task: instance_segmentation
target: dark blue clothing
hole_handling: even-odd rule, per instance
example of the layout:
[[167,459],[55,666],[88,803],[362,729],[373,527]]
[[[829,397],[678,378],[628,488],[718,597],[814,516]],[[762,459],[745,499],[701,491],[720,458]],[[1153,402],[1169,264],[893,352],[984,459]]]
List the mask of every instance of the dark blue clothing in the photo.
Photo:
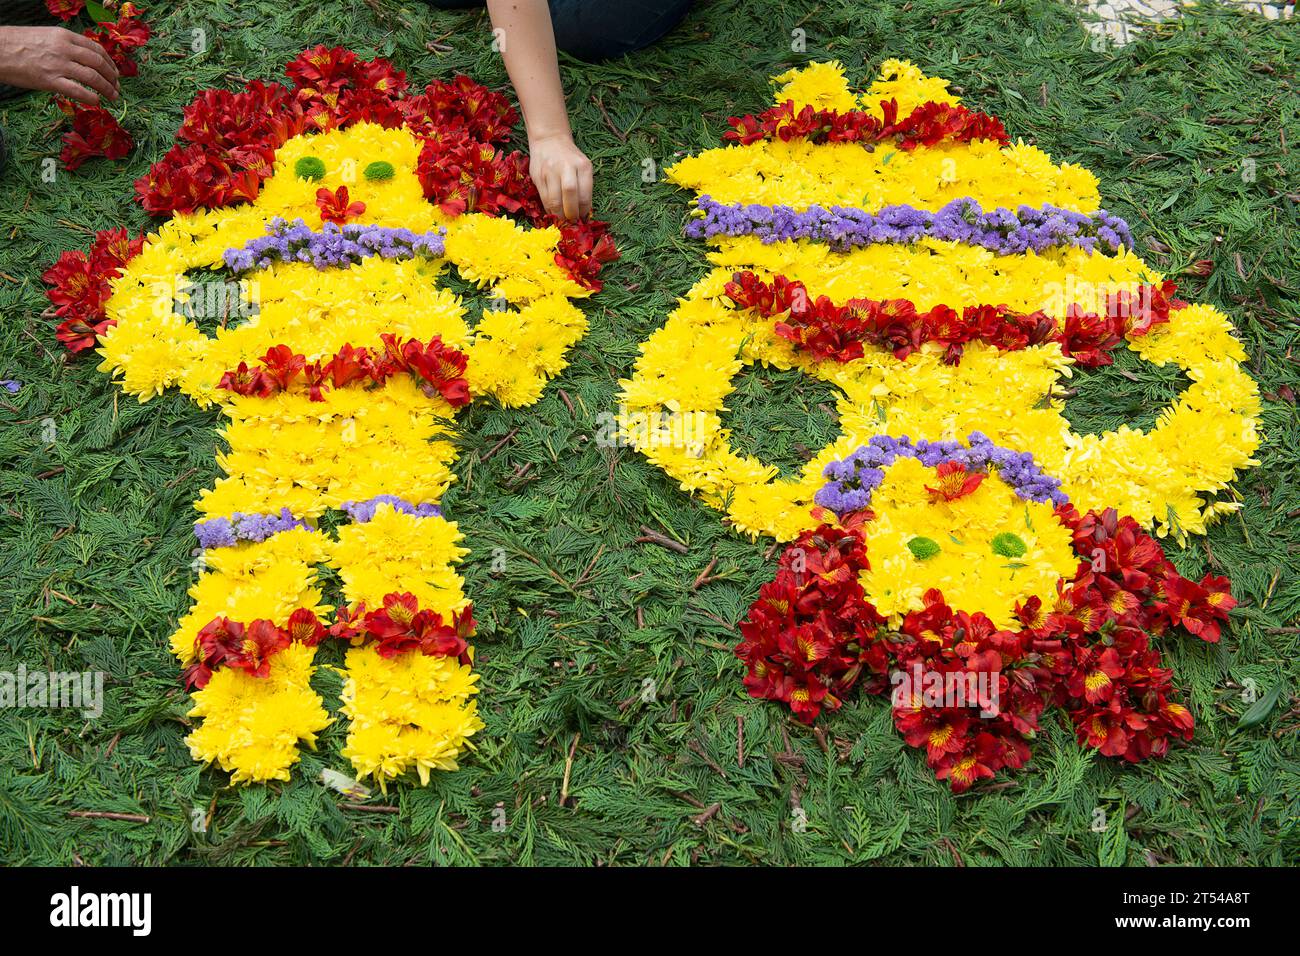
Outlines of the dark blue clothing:
[[[660,39],[682,20],[694,0],[549,0],[549,4],[557,48],[579,59],[594,62],[615,58],[646,47]],[[484,0],[425,0],[433,7],[444,9],[466,9],[485,6]]]

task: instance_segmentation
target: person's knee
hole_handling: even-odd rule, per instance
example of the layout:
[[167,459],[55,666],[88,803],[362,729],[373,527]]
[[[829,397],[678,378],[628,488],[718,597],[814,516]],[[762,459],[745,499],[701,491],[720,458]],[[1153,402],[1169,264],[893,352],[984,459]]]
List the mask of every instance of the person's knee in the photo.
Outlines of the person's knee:
[[643,48],[657,41],[680,22],[693,4],[693,0],[620,0],[616,3],[605,0],[551,0],[550,4],[557,48],[579,59],[595,62],[615,58]]

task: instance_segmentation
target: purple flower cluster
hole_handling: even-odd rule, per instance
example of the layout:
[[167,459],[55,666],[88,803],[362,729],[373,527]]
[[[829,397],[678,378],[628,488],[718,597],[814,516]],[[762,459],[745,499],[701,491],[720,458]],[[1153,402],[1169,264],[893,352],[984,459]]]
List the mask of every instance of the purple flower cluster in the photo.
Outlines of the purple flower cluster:
[[237,274],[267,267],[276,262],[308,262],[318,269],[345,268],[358,264],[365,258],[375,256],[399,260],[420,257],[437,258],[444,254],[445,229],[438,229],[421,234],[409,229],[360,224],[325,223],[319,231],[311,229],[300,219],[290,223],[276,216],[268,226],[268,235],[250,240],[242,246],[228,249],[223,254],[225,265]]
[[374,518],[378,505],[389,504],[396,512],[412,515],[416,517],[442,517],[440,508],[432,504],[415,504],[395,495],[382,494],[361,502],[345,502],[343,508],[355,523],[366,523]]
[[1060,489],[1060,481],[1044,472],[1035,462],[1031,453],[1014,451],[997,445],[980,432],[971,432],[965,443],[953,440],[931,441],[920,439],[914,442],[907,436],[896,438],[885,435],[876,435],[844,459],[830,462],[822,473],[829,481],[815,495],[815,503],[839,514],[865,509],[870,503],[872,494],[884,479],[884,470],[901,457],[915,458],[927,467],[936,467],[946,462],[959,463],[974,471],[996,468],[999,477],[1023,500],[1064,505],[1070,500]]
[[785,205],[721,204],[706,195],[698,198],[697,207],[703,215],[686,224],[686,236],[693,238],[756,235],[765,243],[802,239],[828,243],[838,251],[880,243],[913,243],[925,237],[983,247],[999,255],[1019,254],[1031,250],[1040,253],[1055,246],[1070,245],[1092,252],[1098,248],[1111,253],[1134,244],[1128,223],[1104,210],[1088,215],[1046,204],[1040,208],[1022,205],[1014,212],[1003,207],[985,213],[971,197],[954,200],[935,213],[905,205],[888,205],[873,213],[854,207],[812,205],[802,212]]
[[200,546],[204,549],[233,546],[240,541],[261,542],[276,534],[296,528],[312,529],[306,521],[294,517],[286,506],[277,514],[235,513],[229,518],[216,518],[194,524],[194,531]]

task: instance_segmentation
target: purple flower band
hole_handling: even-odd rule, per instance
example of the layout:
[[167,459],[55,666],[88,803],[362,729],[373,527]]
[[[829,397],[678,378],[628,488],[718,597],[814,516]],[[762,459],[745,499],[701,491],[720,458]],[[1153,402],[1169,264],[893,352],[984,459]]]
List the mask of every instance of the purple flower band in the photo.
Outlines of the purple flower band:
[[884,470],[900,457],[915,458],[927,467],[936,467],[946,462],[961,464],[972,470],[995,468],[999,477],[1023,500],[1063,505],[1069,503],[1069,497],[1060,490],[1060,480],[1045,473],[1035,462],[1031,453],[1014,451],[997,445],[980,432],[972,432],[963,443],[955,440],[929,441],[921,439],[914,442],[908,437],[875,436],[844,459],[829,462],[822,475],[829,480],[815,495],[814,502],[841,515],[868,507],[873,493],[884,479]]
[[300,219],[290,223],[278,217],[269,222],[267,235],[250,240],[242,246],[228,249],[223,254],[225,265],[237,274],[267,267],[277,262],[308,262],[320,270],[350,267],[369,257],[378,256],[389,259],[402,260],[418,257],[437,258],[444,255],[445,230],[439,229],[420,234],[409,229],[373,225],[324,223],[320,230],[313,230]]
[[717,236],[758,236],[764,244],[798,239],[825,242],[838,251],[882,243],[910,243],[929,238],[982,247],[1000,255],[1040,252],[1063,245],[1115,253],[1134,244],[1128,223],[1104,210],[1089,215],[1045,204],[1041,207],[1021,206],[1014,212],[1003,207],[985,213],[972,198],[955,199],[935,213],[905,205],[888,205],[873,213],[856,207],[812,205],[802,212],[785,205],[721,204],[704,195],[697,199],[697,209],[703,214],[686,224],[687,237],[708,239]]
[[228,518],[222,517],[199,522],[194,525],[194,531],[200,546],[204,549],[233,546],[241,541],[261,542],[276,534],[296,528],[314,530],[306,521],[294,517],[286,506],[277,514],[235,513]]
[[390,505],[397,512],[422,518],[427,517],[441,517],[441,509],[435,505],[426,503],[417,504],[391,494],[382,494],[361,502],[345,502],[343,507],[354,522],[363,523],[373,520],[378,506],[384,504]]

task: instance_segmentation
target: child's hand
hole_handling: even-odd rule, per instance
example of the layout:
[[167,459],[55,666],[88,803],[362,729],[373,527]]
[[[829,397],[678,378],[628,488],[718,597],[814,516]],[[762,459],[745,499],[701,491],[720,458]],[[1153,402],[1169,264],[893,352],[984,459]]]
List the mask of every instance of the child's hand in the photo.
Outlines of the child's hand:
[[0,81],[20,88],[44,90],[90,105],[96,104],[100,95],[114,101],[120,97],[118,70],[100,45],[87,37],[60,27],[0,27]]
[[566,133],[529,139],[529,171],[547,211],[556,216],[571,221],[589,217],[592,210],[593,168],[589,159],[575,144],[571,135]]

